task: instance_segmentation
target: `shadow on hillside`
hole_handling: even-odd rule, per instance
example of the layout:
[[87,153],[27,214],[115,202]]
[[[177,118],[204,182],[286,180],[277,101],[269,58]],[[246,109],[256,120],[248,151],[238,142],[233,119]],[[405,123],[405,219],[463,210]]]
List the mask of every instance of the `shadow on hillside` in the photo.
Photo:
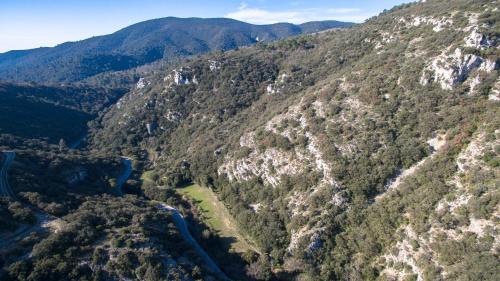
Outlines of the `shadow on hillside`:
[[255,280],[248,277],[245,272],[245,267],[247,264],[240,254],[236,253],[231,249],[231,245],[236,242],[236,239],[232,237],[223,237],[211,230],[212,235],[209,237],[203,237],[203,231],[210,228],[204,223],[190,216],[186,218],[188,226],[192,235],[207,252],[210,256],[229,277],[235,280]]

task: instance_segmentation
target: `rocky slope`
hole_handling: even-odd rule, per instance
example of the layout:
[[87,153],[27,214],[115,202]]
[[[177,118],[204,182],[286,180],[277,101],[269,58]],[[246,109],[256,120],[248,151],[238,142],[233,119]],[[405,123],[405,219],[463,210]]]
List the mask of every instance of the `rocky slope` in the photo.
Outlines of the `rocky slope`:
[[160,176],[156,183],[169,189],[191,179],[215,189],[236,218],[270,258],[272,263],[298,279],[333,280],[415,279],[419,280],[494,279],[498,274],[498,106],[499,94],[498,1],[429,1],[398,6],[348,31],[333,31],[290,39],[237,51],[208,55],[184,61],[164,71],[145,77],[92,127],[94,149],[134,154],[148,162]]

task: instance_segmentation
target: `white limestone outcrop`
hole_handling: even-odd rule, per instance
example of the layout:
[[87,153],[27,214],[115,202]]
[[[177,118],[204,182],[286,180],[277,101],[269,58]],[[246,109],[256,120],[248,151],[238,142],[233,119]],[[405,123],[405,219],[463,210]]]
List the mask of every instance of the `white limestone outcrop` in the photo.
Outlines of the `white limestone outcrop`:
[[164,81],[167,82],[168,87],[169,86],[174,85],[187,85],[192,83],[194,84],[198,84],[198,80],[194,74],[193,74],[191,69],[187,68],[181,68],[179,69],[173,69],[171,73],[164,77]]
[[136,89],[140,90],[141,89],[142,89],[151,83],[144,78],[140,78],[136,85]]
[[446,51],[431,60],[424,69],[424,70],[420,79],[420,83],[425,86],[433,82],[439,83],[441,88],[447,90],[451,90],[460,83],[465,81],[473,70],[477,70],[489,72],[493,71],[496,67],[496,63],[473,54],[464,54],[460,48],[456,48],[453,53],[450,54]]

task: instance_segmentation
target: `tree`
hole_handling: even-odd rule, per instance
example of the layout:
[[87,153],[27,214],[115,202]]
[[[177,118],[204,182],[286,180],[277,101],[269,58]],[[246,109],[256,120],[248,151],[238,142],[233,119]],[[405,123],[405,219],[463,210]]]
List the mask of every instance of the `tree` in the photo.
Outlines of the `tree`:
[[272,274],[271,265],[269,260],[266,256],[262,255],[257,261],[253,263],[246,267],[247,275],[258,280],[271,280],[273,276]]

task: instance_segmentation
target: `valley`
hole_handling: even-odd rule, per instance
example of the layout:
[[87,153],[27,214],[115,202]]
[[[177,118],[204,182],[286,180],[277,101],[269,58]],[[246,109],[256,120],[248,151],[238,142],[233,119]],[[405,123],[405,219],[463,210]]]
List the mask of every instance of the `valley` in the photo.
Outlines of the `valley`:
[[187,197],[187,198],[194,206],[199,208],[200,218],[206,223],[223,239],[227,239],[230,244],[229,249],[238,253],[244,253],[248,251],[258,252],[259,251],[242,233],[234,219],[223,204],[209,188],[203,187],[196,184],[192,184],[187,186],[176,189],[176,192]]
[[359,24],[331,21],[290,24],[253,25],[231,19],[163,18],[138,23],[111,34],[46,48],[0,53],[0,237],[0,281],[78,280],[238,280],[247,281],[372,280],[497,280],[500,275],[500,57],[499,0],[429,0],[399,4]]

